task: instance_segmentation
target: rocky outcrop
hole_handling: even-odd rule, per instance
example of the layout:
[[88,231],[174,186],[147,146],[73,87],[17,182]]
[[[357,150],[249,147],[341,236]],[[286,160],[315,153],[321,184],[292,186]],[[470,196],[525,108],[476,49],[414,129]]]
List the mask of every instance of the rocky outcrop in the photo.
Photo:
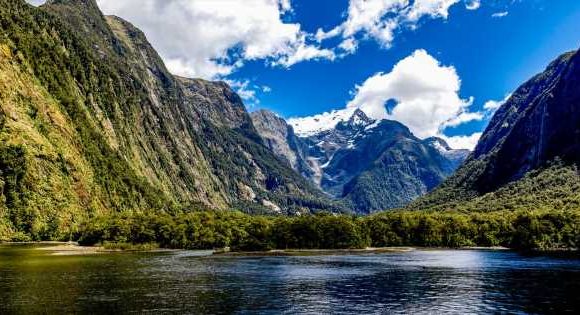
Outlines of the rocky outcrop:
[[251,113],[251,117],[254,125],[262,139],[265,146],[269,148],[274,153],[294,169],[307,178],[313,176],[314,172],[308,161],[308,145],[300,138],[295,135],[292,127],[287,124],[285,120],[281,118],[271,111],[265,110],[259,110]]
[[565,161],[580,162],[580,53],[572,52],[563,55],[550,64],[544,72],[536,76],[517,89],[506,103],[498,110],[478,143],[471,160],[486,160],[485,168],[475,183],[479,192],[487,192],[512,181],[522,178],[526,173],[543,165],[557,157]]

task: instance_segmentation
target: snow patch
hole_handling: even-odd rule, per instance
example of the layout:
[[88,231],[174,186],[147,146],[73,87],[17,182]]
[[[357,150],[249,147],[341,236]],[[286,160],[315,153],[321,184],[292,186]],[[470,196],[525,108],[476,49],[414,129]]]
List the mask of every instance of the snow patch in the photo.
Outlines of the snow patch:
[[299,118],[291,118],[287,121],[293,128],[296,134],[300,137],[307,137],[315,135],[321,132],[334,129],[338,123],[348,121],[355,112],[356,108],[347,108],[342,110],[335,110],[312,116]]
[[448,152],[447,148],[446,148],[438,141],[433,141],[432,146],[439,151],[439,152],[444,153]]

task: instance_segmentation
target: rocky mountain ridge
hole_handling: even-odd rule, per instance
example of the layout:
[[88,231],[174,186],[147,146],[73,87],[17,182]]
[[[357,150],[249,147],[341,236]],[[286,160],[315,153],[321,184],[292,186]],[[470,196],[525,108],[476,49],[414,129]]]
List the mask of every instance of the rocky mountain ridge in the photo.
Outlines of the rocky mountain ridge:
[[[434,188],[457,168],[470,152],[466,150],[452,150],[442,139],[436,138],[421,140],[412,135],[409,129],[398,122],[386,120],[376,121],[368,117],[363,111],[356,109],[349,118],[342,117],[334,128],[308,133],[308,136],[299,137],[293,132],[285,134],[269,146],[274,152],[288,160],[299,155],[302,167],[307,166],[309,171],[299,171],[316,184],[333,198],[347,201],[357,213],[366,213],[403,206]],[[251,114],[261,136],[265,139],[271,138],[272,130],[292,130],[291,126],[271,112],[262,111]],[[276,117],[276,125],[267,122],[265,116]],[[288,142],[301,144],[292,146]]]

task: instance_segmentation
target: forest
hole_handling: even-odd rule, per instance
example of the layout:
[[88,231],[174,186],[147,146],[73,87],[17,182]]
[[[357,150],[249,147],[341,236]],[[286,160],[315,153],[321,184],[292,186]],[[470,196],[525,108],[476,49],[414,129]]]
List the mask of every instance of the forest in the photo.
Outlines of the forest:
[[71,237],[78,239],[81,245],[100,245],[113,246],[121,244],[138,245],[148,244],[152,247],[190,249],[215,249],[229,247],[235,251],[260,251],[276,249],[354,249],[370,247],[411,246],[456,248],[472,246],[501,246],[523,251],[576,249],[580,243],[580,213],[573,211],[532,211],[473,213],[397,211],[385,212],[365,217],[350,216],[325,213],[298,217],[272,216],[251,216],[240,212],[220,211],[199,211],[173,215],[161,213],[120,214],[98,218],[84,224]]

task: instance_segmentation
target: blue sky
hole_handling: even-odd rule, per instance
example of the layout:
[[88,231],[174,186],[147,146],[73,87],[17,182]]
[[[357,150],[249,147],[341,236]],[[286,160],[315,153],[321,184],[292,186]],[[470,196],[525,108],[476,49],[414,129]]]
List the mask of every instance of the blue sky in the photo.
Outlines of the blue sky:
[[[96,0],[106,14],[119,15],[141,28],[164,59],[170,70],[178,75],[228,81],[244,97],[249,110],[267,108],[286,118],[310,116],[330,111],[357,107],[366,109],[377,118],[397,119],[408,125],[420,137],[435,135],[446,137],[455,147],[472,147],[494,111],[483,106],[490,100],[501,101],[504,97],[562,53],[580,47],[580,1],[570,0],[260,0]],[[394,101],[394,111],[379,111],[391,97]],[[310,120],[295,120],[294,124],[314,122]],[[396,64],[401,64],[400,69],[392,71]]]
[[[543,69],[549,62],[562,53],[580,47],[580,1],[567,0],[549,1],[532,0],[512,3],[502,2],[483,3],[479,10],[468,10],[459,5],[451,8],[448,19],[431,19],[422,21],[421,26],[414,30],[402,30],[396,37],[390,49],[385,49],[373,40],[363,41],[357,53],[338,60],[301,63],[289,69],[264,67],[262,62],[252,62],[234,74],[234,78],[252,78],[255,82],[271,87],[271,93],[259,93],[260,104],[254,108],[269,108],[284,117],[304,116],[341,108],[352,98],[350,94],[356,86],[377,72],[389,72],[395,63],[409,55],[416,49],[424,49],[444,65],[451,65],[455,67],[462,83],[460,93],[463,98],[474,96],[473,111],[482,110],[484,103],[490,100],[501,100],[525,81]],[[319,26],[334,25],[340,21],[348,1],[305,1],[296,3],[294,19],[301,21],[304,27],[313,31]],[[447,135],[468,135],[484,129],[489,119],[484,119],[444,130]],[[508,12],[507,16],[499,18],[491,17],[495,12]],[[312,12],[324,12],[319,15]]]

